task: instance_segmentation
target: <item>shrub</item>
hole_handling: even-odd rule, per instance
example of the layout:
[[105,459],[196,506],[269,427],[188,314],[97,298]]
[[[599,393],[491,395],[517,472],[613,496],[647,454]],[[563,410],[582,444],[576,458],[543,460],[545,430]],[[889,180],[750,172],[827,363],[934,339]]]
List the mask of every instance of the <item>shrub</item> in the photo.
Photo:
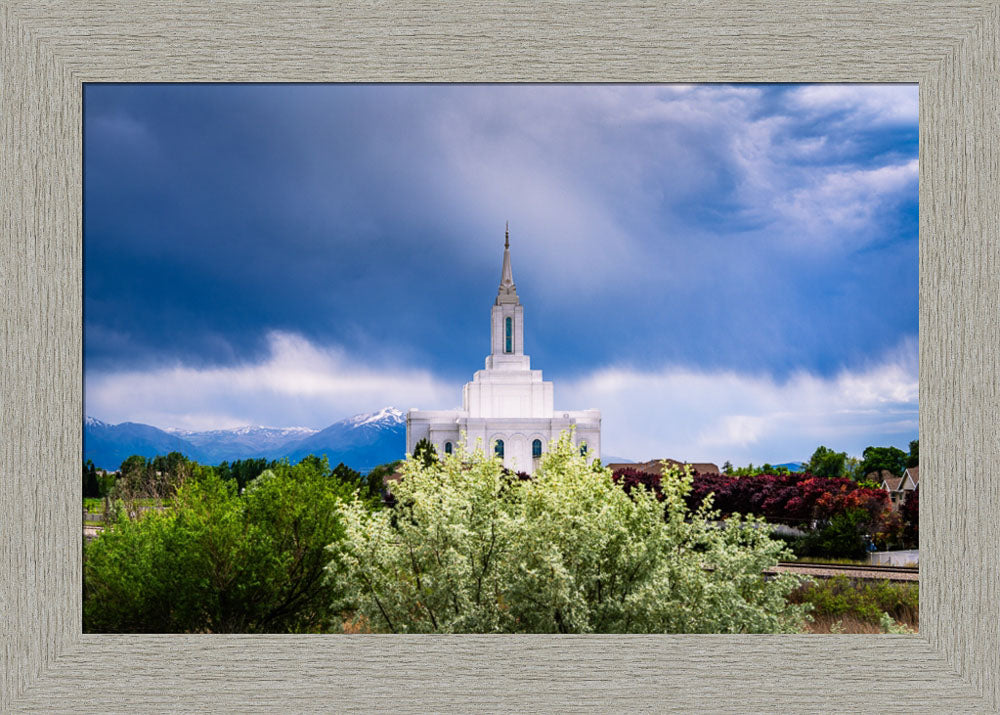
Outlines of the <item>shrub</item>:
[[811,533],[799,540],[794,546],[797,556],[818,556],[838,558],[861,559],[866,556],[866,543],[863,537],[869,525],[868,516],[863,510],[853,509],[834,516],[826,526]]
[[885,580],[852,580],[841,574],[833,578],[820,580],[805,585],[793,592],[790,597],[791,602],[813,605],[813,616],[839,618],[851,616],[872,624],[881,624],[885,612],[896,621],[916,623],[919,610],[919,591],[916,583],[902,583]]
[[373,630],[391,632],[790,632],[799,629],[808,607],[787,602],[787,595],[802,579],[786,573],[767,581],[762,573],[786,553],[781,543],[771,539],[758,521],[734,519],[719,529],[714,522],[718,515],[706,505],[692,512],[684,501],[691,489],[691,476],[667,469],[659,485],[659,497],[646,489],[619,489],[608,470],[590,467],[565,433],[544,456],[532,480],[506,474],[499,460],[461,449],[430,465],[410,457],[402,467],[402,480],[393,486],[397,507],[372,514],[358,500],[340,507],[347,535],[332,548],[331,578],[346,596],[337,603]]
[[305,461],[294,467],[282,462],[248,483],[242,495],[236,492],[236,479],[223,479],[212,470],[182,484],[169,506],[129,519],[125,508],[119,508],[116,520],[97,539],[86,545],[84,556],[84,630],[88,632],[308,632],[329,629],[336,616],[330,605],[336,594],[325,581],[325,571],[329,558],[326,547],[344,534],[336,509],[349,488],[327,475],[325,459],[320,467]]

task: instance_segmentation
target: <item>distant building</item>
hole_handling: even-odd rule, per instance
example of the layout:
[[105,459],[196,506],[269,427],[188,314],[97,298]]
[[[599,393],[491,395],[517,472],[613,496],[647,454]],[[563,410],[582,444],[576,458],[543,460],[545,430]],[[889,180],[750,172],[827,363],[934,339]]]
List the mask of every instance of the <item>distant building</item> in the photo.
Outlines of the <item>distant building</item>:
[[674,466],[680,468],[687,464],[695,474],[720,474],[721,471],[717,465],[713,463],[690,463],[680,462],[669,458],[665,460],[652,460],[642,463],[611,463],[604,465],[614,471],[621,469],[631,468],[637,471],[652,474],[662,475],[662,462],[665,461]]
[[896,477],[887,470],[883,470],[879,473],[872,473],[868,478],[876,477],[872,481],[880,481],[883,489],[888,492],[893,507],[897,508],[902,505],[913,492],[917,489],[919,481],[919,466],[906,468],[901,476]]
[[500,287],[491,311],[491,354],[486,357],[485,369],[475,372],[473,379],[464,386],[462,409],[445,411],[408,410],[406,424],[406,450],[411,455],[420,439],[428,438],[439,454],[451,453],[465,435],[469,448],[475,449],[477,443],[501,457],[506,468],[533,474],[550,442],[563,432],[575,427],[574,442],[590,463],[601,455],[601,415],[599,410],[565,411],[554,409],[553,384],[542,379],[542,371],[530,369],[530,357],[524,353],[523,336],[524,311],[513,282],[508,231],[506,231]]

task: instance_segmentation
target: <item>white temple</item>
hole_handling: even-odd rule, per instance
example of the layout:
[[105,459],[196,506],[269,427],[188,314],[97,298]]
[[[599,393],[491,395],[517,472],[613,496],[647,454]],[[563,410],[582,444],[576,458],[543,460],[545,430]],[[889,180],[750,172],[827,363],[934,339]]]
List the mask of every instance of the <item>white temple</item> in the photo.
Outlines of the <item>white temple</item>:
[[464,434],[470,448],[492,449],[509,469],[533,474],[543,453],[548,450],[550,441],[574,427],[574,440],[589,462],[600,456],[601,415],[599,410],[557,411],[553,409],[553,383],[542,380],[542,371],[530,369],[530,357],[523,352],[523,311],[512,276],[508,229],[506,233],[500,287],[491,312],[491,353],[485,359],[485,369],[477,371],[463,389],[463,401],[461,410],[436,411],[408,410],[406,425],[406,450],[409,455],[421,439],[428,438],[439,454],[451,453]]

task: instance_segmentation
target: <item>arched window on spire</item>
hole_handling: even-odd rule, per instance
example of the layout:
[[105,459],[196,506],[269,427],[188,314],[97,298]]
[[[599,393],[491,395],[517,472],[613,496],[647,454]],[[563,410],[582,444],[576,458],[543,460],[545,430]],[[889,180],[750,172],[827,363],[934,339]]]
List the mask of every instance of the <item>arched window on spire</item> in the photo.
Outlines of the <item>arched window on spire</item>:
[[539,439],[535,439],[532,444],[532,458],[538,458],[542,456],[542,441]]
[[587,444],[584,442],[580,444],[579,450],[580,456],[586,456],[588,452],[588,448]]
[[512,344],[512,318],[508,316],[505,320],[505,353],[513,353]]
[[444,448],[445,453],[449,455],[453,453],[453,446],[451,441],[445,443]]
[[504,458],[504,442],[501,440],[497,440],[494,448],[496,456],[502,459]]

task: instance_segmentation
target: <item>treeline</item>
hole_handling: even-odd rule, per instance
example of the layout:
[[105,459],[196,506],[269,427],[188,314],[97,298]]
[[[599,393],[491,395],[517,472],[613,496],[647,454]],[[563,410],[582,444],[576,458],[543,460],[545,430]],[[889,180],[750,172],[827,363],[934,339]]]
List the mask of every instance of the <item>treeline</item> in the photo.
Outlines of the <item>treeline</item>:
[[[890,446],[867,446],[863,452],[861,458],[849,457],[846,452],[838,452],[823,445],[816,449],[805,466],[804,471],[816,476],[833,478],[844,477],[860,483],[864,481],[871,475],[879,475],[883,470],[900,477],[905,468],[919,466],[919,440],[914,440],[909,443],[909,452]],[[730,476],[756,476],[762,474],[780,475],[792,473],[787,467],[777,467],[767,463],[757,466],[752,464],[742,467],[735,467],[728,461],[722,466],[722,472]]]
[[[192,479],[202,479],[211,474],[226,482],[232,482],[240,494],[249,483],[268,470],[273,470],[288,464],[288,460],[268,460],[261,457],[222,462],[217,465],[202,465],[179,452],[149,458],[139,455],[132,455],[123,461],[115,472],[97,470],[91,460],[85,461],[83,469],[83,498],[101,498],[108,503],[120,501],[129,509],[140,500],[164,500],[174,496],[181,485]],[[378,466],[365,475],[341,463],[331,469],[326,458],[310,455],[301,460],[326,476],[357,487],[370,496],[379,495],[383,488],[383,479],[396,468],[398,461]]]

